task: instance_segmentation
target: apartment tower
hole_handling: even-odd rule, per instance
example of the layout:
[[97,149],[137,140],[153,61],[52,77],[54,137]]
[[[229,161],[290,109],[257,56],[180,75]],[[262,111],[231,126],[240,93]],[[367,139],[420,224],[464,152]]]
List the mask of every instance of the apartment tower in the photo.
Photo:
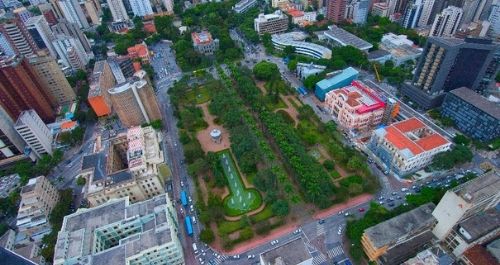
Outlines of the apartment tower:
[[326,18],[336,23],[340,22],[344,20],[345,16],[347,1],[345,0],[328,0],[327,5],[327,14]]
[[456,32],[459,27],[461,19],[462,19],[463,11],[461,8],[453,6],[449,6],[442,11],[442,13],[438,14],[435,19],[430,32],[428,36],[443,37],[452,37]]
[[27,144],[39,159],[43,154],[52,154],[52,136],[51,131],[41,119],[35,111],[31,109],[22,112],[19,117],[14,127],[18,133],[21,137]]

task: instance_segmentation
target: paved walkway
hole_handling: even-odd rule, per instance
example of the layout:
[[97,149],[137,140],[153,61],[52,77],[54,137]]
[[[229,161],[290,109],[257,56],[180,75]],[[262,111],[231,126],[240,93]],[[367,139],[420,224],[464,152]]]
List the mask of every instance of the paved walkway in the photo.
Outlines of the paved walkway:
[[314,219],[323,219],[335,214],[336,214],[340,211],[349,208],[365,203],[373,199],[373,195],[369,194],[363,194],[353,198],[346,202],[341,204],[337,204],[329,208],[318,213],[313,216]]

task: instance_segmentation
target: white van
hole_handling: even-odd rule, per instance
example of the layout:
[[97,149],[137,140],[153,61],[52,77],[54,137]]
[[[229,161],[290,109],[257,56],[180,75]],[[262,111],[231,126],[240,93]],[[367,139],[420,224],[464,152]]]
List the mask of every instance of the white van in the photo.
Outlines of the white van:
[[195,254],[199,253],[198,252],[197,246],[196,243],[193,243],[192,246]]
[[196,224],[197,222],[195,217],[193,216],[191,217],[192,219],[193,224]]

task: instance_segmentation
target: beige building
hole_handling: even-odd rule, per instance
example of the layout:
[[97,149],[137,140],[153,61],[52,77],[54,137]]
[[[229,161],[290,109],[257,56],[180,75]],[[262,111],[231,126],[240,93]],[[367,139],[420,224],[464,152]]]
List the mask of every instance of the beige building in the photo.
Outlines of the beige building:
[[41,240],[43,236],[51,231],[51,228],[48,219],[51,212],[59,200],[59,194],[56,188],[51,184],[47,178],[43,176],[40,176],[36,178],[30,179],[27,185],[22,188],[21,193],[21,200],[18,212],[16,225],[17,225],[19,232],[24,233],[36,241]]
[[269,14],[259,14],[257,18],[254,19],[254,28],[256,32],[260,35],[267,33],[273,34],[282,33],[288,30],[288,16],[284,14],[279,10],[278,10],[273,13]]
[[39,56],[35,56],[28,59],[31,65],[40,78],[39,80],[42,82],[43,87],[47,89],[48,91],[56,101],[58,105],[62,105],[67,104],[75,100],[76,96],[75,92],[71,87],[64,74],[59,67],[57,63],[51,56],[47,55],[41,55]]
[[87,15],[90,19],[93,25],[100,25],[101,23],[99,17],[100,19],[100,9],[101,9],[99,1],[91,0],[86,0],[84,3],[85,10]]
[[135,73],[133,77],[126,82],[118,85],[108,90],[109,95],[114,110],[125,127],[138,126],[142,124],[161,119],[161,114],[153,88],[146,79],[146,72],[141,70]]
[[143,128],[139,127],[135,127],[128,129],[127,133],[118,135],[116,138],[110,140],[109,146],[100,152],[84,157],[82,164],[82,169],[80,176],[87,179],[88,187],[86,196],[91,206],[96,206],[104,203],[111,199],[116,198],[129,197],[131,202],[136,202],[145,200],[157,195],[164,193],[165,179],[169,176],[159,170],[159,166],[164,164],[164,160],[163,153],[160,147],[161,139],[161,133],[149,126]]
[[89,79],[90,87],[87,100],[98,117],[105,116],[111,114],[111,103],[109,98],[108,89],[112,88],[116,83],[113,73],[110,66],[108,62],[104,60],[95,62],[94,68],[92,74]]
[[178,235],[178,222],[175,209],[167,194],[163,194],[142,202],[130,204],[129,198],[116,199],[94,208],[81,208],[74,213],[65,217],[60,231],[59,231],[55,248],[53,264],[58,265],[109,265],[122,264],[127,265],[150,264],[164,264],[179,265],[184,264],[183,250]]

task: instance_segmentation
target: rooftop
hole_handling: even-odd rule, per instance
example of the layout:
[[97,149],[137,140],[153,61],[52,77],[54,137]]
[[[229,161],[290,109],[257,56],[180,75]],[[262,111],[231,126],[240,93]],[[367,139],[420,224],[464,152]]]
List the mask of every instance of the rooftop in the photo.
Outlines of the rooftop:
[[391,53],[385,50],[380,49],[378,50],[373,51],[368,54],[368,60],[373,60],[384,57],[390,55],[391,55]]
[[90,169],[93,170],[93,180],[96,181],[100,180],[106,177],[106,157],[105,152],[98,152],[100,153],[95,153],[90,155],[84,156],[82,162],[82,171]]
[[469,203],[475,203],[476,201],[480,201],[485,198],[487,198],[497,193],[500,189],[500,177],[499,173],[494,170],[489,172],[478,177],[459,186],[455,187],[452,191]]
[[495,103],[489,101],[469,88],[461,87],[450,91],[450,93],[460,98],[466,102],[478,108],[482,111],[493,117],[498,120],[500,120],[500,106]]
[[192,32],[191,35],[192,39],[195,44],[208,44],[212,42],[213,41],[211,33],[207,31],[203,31],[199,32]]
[[5,247],[0,247],[0,260],[2,264],[7,265],[36,265],[35,263],[11,251],[4,248]]
[[432,203],[428,203],[419,207],[371,227],[364,230],[364,232],[376,248],[380,248],[387,245],[394,243],[399,239],[404,237],[409,234],[412,234],[412,231],[417,231],[422,228],[429,226],[436,221],[432,214],[432,212],[436,206]]
[[14,174],[6,176],[0,178],[0,198],[7,198],[12,189],[18,186],[20,182],[20,176],[17,174]]
[[144,44],[135,44],[137,45],[127,48],[127,53],[133,57],[148,57],[149,53],[149,51],[146,45]]
[[472,242],[479,238],[500,227],[500,212],[494,208],[484,211],[474,215],[459,223],[459,232],[462,236],[467,242]]
[[302,238],[298,238],[285,244],[270,250],[261,254],[261,258],[266,265],[292,264],[299,264],[307,260],[312,260],[312,257],[307,248]]
[[283,14],[280,10],[278,10],[273,13],[267,14],[259,14],[257,18],[255,18],[255,22],[259,23],[266,22],[271,20],[275,20],[287,18],[287,16]]
[[38,178],[41,178],[39,177],[35,178],[33,178],[29,180],[27,184],[22,188],[21,193],[21,194],[26,193],[28,193],[34,190],[35,189]]
[[299,48],[304,48],[318,52],[320,52],[325,57],[331,57],[331,50],[328,48],[314,43],[306,42],[305,39],[309,36],[302,32],[288,32],[290,33],[276,34],[272,34],[272,41],[279,44],[286,46],[293,46]]
[[499,263],[483,246],[478,244],[465,251],[463,255],[470,261],[472,262],[472,265],[481,265],[485,264],[494,265],[498,265]]
[[356,110],[356,113],[361,114],[385,108],[385,104],[376,93],[370,88],[360,81],[354,81],[348,86],[344,87],[340,89],[330,91],[329,94],[334,93],[341,96],[347,104]]
[[104,71],[105,65],[108,63],[104,60],[99,61],[95,62],[94,66],[93,71],[89,79],[89,83],[90,87],[88,95],[88,98],[99,96],[101,95],[100,79]]
[[320,89],[327,89],[332,86],[333,86],[342,81],[346,79],[353,78],[354,78],[360,73],[352,67],[348,67],[348,68],[338,71],[332,73],[331,77],[323,79],[316,84]]
[[361,50],[367,50],[373,47],[373,45],[366,41],[356,36],[341,28],[334,25],[330,25],[332,26],[328,26],[329,30],[325,31],[324,33],[328,38],[333,39],[340,43],[343,46],[347,46],[349,45]]

